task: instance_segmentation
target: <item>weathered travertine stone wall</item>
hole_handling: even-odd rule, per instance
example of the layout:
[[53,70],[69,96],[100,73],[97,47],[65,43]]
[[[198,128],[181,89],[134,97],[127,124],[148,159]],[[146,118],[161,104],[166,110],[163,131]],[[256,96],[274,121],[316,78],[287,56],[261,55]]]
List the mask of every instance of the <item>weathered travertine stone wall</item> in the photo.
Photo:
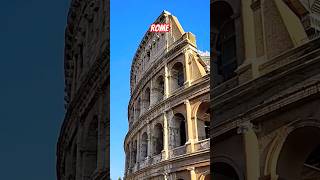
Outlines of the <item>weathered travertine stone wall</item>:
[[[211,11],[211,18],[219,17],[221,21],[212,22],[212,55],[211,63],[215,72],[211,73],[212,84],[210,93],[211,101],[210,105],[212,117],[210,133],[211,148],[211,170],[214,179],[261,180],[276,180],[285,179],[296,180],[319,179],[320,129],[319,99],[320,91],[320,53],[319,24],[305,24],[306,21],[313,22],[320,17],[317,12],[311,11],[298,0],[243,0],[239,1],[223,0],[211,0],[211,9],[218,9],[222,11]],[[233,36],[232,35],[243,30],[242,38]],[[237,47],[238,44],[242,44],[244,48],[233,49],[229,47]],[[320,1],[312,1],[311,6],[320,4]],[[220,35],[227,31],[231,38]],[[242,51],[243,56],[238,56],[238,51]],[[236,27],[237,21],[243,25]],[[235,13],[237,9],[241,9],[240,13]],[[235,66],[230,66],[229,62],[233,62]]]
[[57,147],[57,176],[58,180],[104,180],[109,179],[109,84],[109,4],[109,0],[88,0],[84,1],[76,0],[72,0],[68,16],[68,23],[65,34],[65,102],[66,114],[61,129]]

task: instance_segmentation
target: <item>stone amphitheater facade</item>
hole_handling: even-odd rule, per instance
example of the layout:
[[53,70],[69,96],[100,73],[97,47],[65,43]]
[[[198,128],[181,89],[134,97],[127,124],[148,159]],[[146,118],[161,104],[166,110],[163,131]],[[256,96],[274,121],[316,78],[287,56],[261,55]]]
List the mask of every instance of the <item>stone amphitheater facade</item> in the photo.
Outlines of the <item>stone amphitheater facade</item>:
[[199,55],[196,44],[195,36],[189,32],[185,32],[175,16],[165,10],[153,23],[170,23],[170,32],[164,33],[156,33],[146,32],[137,50],[132,62],[130,79],[131,89],[131,98],[128,107],[128,115],[129,131],[125,138],[124,147],[126,156],[125,171],[125,179],[129,180],[138,179],[157,179],[161,180],[166,179],[174,180],[179,179],[189,180],[210,179],[209,132],[209,74],[210,70],[209,57]]
[[65,57],[64,61],[65,75],[65,102],[66,114],[61,129],[57,145],[57,163],[56,167],[58,180],[104,180],[109,179],[109,83],[109,15],[109,0],[72,0],[68,16],[67,25],[65,33]]
[[214,179],[233,180],[315,180],[320,178],[320,115],[319,111],[320,101],[320,9],[320,0],[314,0],[211,0],[211,38],[212,65],[211,78],[212,82],[211,91],[211,108],[212,118],[210,138],[212,147],[211,152],[211,171]]

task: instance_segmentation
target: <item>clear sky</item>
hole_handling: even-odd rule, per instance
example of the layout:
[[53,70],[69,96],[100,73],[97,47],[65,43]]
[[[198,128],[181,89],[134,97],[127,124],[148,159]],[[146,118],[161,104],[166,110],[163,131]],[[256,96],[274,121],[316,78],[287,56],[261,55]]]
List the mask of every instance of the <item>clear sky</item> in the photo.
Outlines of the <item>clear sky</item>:
[[57,138],[64,115],[63,99],[64,93],[63,67],[64,51],[64,32],[69,4],[69,0],[1,0],[0,11],[0,124],[0,180],[56,180],[55,158]]
[[115,180],[119,177],[123,177],[124,173],[124,156],[123,143],[125,135],[128,130],[127,111],[127,107],[130,96],[129,82],[130,68],[133,56],[142,38],[152,22],[160,15],[163,10],[167,10],[177,17],[182,26],[186,32],[191,32],[196,35],[198,48],[203,51],[209,51],[210,47],[210,43],[209,0],[192,1],[190,0],[129,0],[125,1],[111,0],[111,18],[110,22],[111,34],[111,105],[111,136],[110,140],[111,152],[111,179]]

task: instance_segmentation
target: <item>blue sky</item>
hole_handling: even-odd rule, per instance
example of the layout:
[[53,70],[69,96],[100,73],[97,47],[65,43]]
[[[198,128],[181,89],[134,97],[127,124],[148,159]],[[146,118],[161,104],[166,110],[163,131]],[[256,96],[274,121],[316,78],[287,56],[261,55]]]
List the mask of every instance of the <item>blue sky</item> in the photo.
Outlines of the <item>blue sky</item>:
[[69,4],[69,0],[1,0],[0,13],[0,112],[0,143],[0,158],[1,180],[56,180],[56,171],[55,167],[56,159],[56,144],[60,127],[64,114],[64,105],[63,101],[64,93],[63,65],[64,53],[64,32]]
[[110,167],[111,173],[111,179],[115,180],[119,177],[123,177],[124,173],[124,156],[123,143],[125,135],[128,130],[127,111],[127,107],[130,96],[129,81],[131,61],[136,50],[143,36],[148,29],[150,24],[160,15],[163,10],[167,10],[177,17],[182,26],[186,32],[191,32],[196,35],[198,48],[203,51],[209,51],[210,47],[210,43],[209,0],[194,1],[188,0],[131,0],[125,1],[111,0],[111,18],[110,22],[111,38],[111,67],[111,84],[110,88],[111,104],[111,136],[110,140],[111,152],[111,163]]

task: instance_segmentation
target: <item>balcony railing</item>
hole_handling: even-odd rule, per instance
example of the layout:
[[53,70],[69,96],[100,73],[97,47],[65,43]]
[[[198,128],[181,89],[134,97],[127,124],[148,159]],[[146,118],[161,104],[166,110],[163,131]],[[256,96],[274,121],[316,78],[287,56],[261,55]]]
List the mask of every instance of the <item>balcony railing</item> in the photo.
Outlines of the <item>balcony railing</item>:
[[140,163],[139,169],[140,167],[140,169],[144,168],[148,166],[149,162],[150,159],[148,158],[143,159]]
[[206,139],[199,141],[195,143],[195,150],[198,151],[206,150],[210,149],[210,139]]
[[162,159],[162,153],[159,154],[154,156],[153,156],[152,160],[152,164],[154,164],[159,163]]
[[[163,151],[159,154],[155,155],[151,157],[147,157],[143,159],[138,163],[134,164],[132,168],[128,168],[126,174],[126,176],[132,173],[134,173],[151,165],[153,165],[165,160],[165,151]],[[185,145],[177,147],[173,149],[169,150],[169,159],[175,158],[181,156],[188,154],[189,151],[187,150],[190,148],[191,144],[189,143],[185,144]],[[201,152],[202,151],[209,150],[210,148],[210,139],[205,139],[200,141],[199,141],[194,144],[196,153],[197,152]]]
[[173,149],[169,151],[169,156],[170,158],[174,158],[181,155],[186,154],[186,146],[184,145],[185,146],[181,146]]

